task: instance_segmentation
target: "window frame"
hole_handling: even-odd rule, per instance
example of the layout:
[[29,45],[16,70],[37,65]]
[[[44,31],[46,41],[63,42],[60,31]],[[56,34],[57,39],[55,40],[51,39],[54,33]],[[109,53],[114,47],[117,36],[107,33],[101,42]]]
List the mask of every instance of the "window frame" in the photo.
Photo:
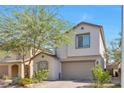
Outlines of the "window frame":
[[49,69],[49,66],[48,61],[38,61],[36,64],[36,71],[43,70],[43,68],[41,69],[40,70],[38,66],[39,64],[39,67],[42,62],[46,62],[47,64],[47,68],[44,69]]
[[[75,48],[77,49],[86,48],[90,48],[90,43],[91,45],[90,40],[91,42],[90,38],[91,39],[89,31],[88,33],[78,34],[76,34],[75,39]],[[81,34],[82,36],[85,35],[89,35],[89,46],[87,47],[79,47],[78,44],[78,36],[80,36]]]

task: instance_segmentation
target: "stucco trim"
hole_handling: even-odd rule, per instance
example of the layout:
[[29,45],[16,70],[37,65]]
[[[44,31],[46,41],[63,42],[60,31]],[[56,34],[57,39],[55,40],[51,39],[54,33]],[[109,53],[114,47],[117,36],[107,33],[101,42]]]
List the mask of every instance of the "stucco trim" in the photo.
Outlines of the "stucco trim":
[[67,62],[71,63],[72,62],[76,62],[74,61],[79,62],[90,62],[90,61],[95,63],[96,60],[92,59],[87,59],[89,60],[70,60],[66,61],[68,60],[62,61],[60,62],[62,63]]
[[83,22],[81,22],[79,23],[72,28],[74,29],[81,24],[85,24],[97,27],[102,27],[102,25],[92,24],[94,23]]
[[78,61],[82,60],[80,61],[85,60],[97,60],[97,58],[101,56],[97,55],[99,56],[95,55],[97,56],[81,56],[75,57],[77,56],[69,57],[64,59],[60,59],[61,62],[66,61]]
[[29,61],[33,59],[38,56],[38,55],[43,54],[56,58],[57,58],[57,56],[52,54],[43,52],[40,52],[38,53],[30,59],[27,59],[25,62]]
[[100,31],[102,37],[103,43],[105,50],[107,50],[105,42],[105,39],[103,27],[102,28],[101,26]]
[[12,64],[22,64],[22,62],[20,61],[18,62],[1,62],[0,65],[5,64],[9,64],[7,65]]

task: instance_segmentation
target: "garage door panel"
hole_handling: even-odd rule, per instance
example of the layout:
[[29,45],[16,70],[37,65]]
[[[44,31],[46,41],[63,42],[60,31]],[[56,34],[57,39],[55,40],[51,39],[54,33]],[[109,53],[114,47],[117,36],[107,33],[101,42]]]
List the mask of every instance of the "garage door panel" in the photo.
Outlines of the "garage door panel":
[[86,79],[90,80],[89,79],[91,80],[92,78],[92,74],[91,73],[92,69],[94,66],[94,62],[90,61],[91,62],[63,62],[62,65],[62,78],[65,79],[71,79],[82,80],[86,80],[84,79],[88,80]]

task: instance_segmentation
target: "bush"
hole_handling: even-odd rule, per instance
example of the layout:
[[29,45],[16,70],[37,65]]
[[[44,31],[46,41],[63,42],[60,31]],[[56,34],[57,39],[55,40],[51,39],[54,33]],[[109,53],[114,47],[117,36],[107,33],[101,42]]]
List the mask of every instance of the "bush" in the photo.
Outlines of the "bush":
[[104,84],[109,82],[110,80],[110,76],[108,71],[104,71],[100,65],[96,65],[96,66],[97,67],[93,68],[92,73],[94,81],[95,81],[96,87],[102,87]]
[[40,82],[43,80],[46,80],[48,77],[48,70],[40,70],[36,72],[34,72],[34,80],[38,80],[36,81]]
[[33,83],[38,83],[39,81],[35,79],[33,79]]
[[11,78],[9,76],[5,75],[1,78],[3,78],[3,80],[10,80]]
[[29,78],[22,78],[24,79],[19,79],[17,82],[19,85],[24,86],[28,84],[32,84],[33,82],[33,80]]

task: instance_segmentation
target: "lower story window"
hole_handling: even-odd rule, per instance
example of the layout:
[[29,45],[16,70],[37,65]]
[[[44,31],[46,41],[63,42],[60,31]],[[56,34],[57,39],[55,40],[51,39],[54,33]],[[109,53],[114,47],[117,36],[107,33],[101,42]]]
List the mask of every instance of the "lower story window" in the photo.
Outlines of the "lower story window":
[[37,71],[45,69],[48,69],[48,62],[46,61],[39,61],[41,62],[37,62]]

